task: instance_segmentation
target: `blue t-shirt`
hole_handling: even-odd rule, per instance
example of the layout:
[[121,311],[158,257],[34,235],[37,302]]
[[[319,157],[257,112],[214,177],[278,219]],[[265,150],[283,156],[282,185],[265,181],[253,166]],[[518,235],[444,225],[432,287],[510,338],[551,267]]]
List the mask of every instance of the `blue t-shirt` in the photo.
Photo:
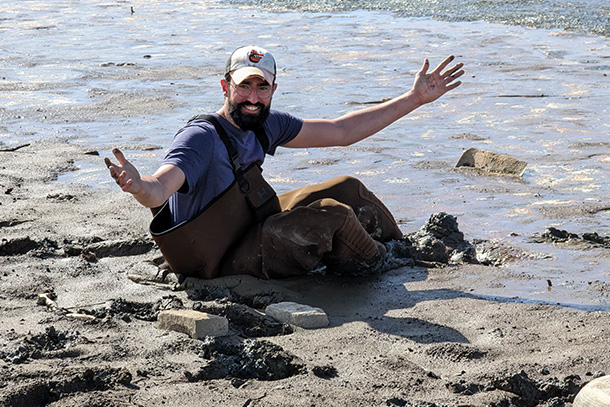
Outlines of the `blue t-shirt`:
[[[186,176],[185,185],[170,197],[169,202],[173,225],[177,225],[194,217],[208,204],[230,186],[234,179],[234,175],[226,148],[212,124],[203,120],[194,120],[178,131],[171,144],[168,152],[163,160],[163,164],[171,164],[180,168]],[[234,126],[222,116],[213,114],[221,124],[239,155],[242,169],[254,163],[263,164],[265,154],[253,131],[244,131]],[[287,113],[272,110],[264,125],[269,142],[268,154],[274,155],[277,147],[291,141],[301,130],[303,121]]]

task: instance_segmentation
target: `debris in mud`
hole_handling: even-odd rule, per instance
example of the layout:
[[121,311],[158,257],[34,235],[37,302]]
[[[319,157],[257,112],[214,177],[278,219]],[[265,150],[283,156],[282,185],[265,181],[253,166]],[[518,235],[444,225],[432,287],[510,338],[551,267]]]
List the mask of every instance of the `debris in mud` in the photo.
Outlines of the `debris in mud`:
[[155,303],[139,303],[127,301],[120,298],[114,299],[102,308],[95,309],[91,311],[82,309],[77,311],[81,314],[91,315],[97,318],[117,317],[126,322],[130,322],[131,317],[148,322],[156,321],[160,311],[172,309],[180,309],[184,308],[184,304],[178,297],[169,295],[163,297]]
[[153,249],[154,243],[151,239],[140,238],[138,239],[107,241],[97,241],[90,243],[80,243],[80,242],[65,244],[64,251],[67,256],[73,256],[92,255],[96,258],[130,256],[134,256],[146,253]]
[[458,394],[471,395],[485,391],[501,390],[509,394],[506,399],[498,403],[492,403],[491,407],[533,407],[548,403],[544,405],[560,406],[573,401],[575,396],[583,386],[580,382],[580,377],[576,375],[570,375],[561,380],[554,378],[545,381],[530,379],[524,371],[514,374],[506,374],[492,379],[487,385],[483,385],[475,383],[467,383],[464,379],[456,383],[452,382],[446,383],[446,387],[451,391]]
[[333,378],[338,376],[338,372],[337,372],[336,368],[330,365],[325,365],[323,366],[314,366],[312,369],[313,374],[318,377],[320,378],[327,379]]
[[130,372],[124,368],[87,368],[76,371],[72,370],[59,372],[47,372],[41,375],[39,380],[31,381],[31,377],[16,378],[15,383],[19,383],[0,399],[0,405],[18,407],[43,407],[76,393],[83,393],[95,391],[104,391],[114,388],[118,385],[129,386],[133,377]]
[[50,326],[42,333],[34,335],[29,335],[22,339],[16,338],[22,342],[14,351],[0,351],[0,357],[7,362],[15,364],[23,363],[30,359],[39,359],[45,357],[62,357],[66,356],[65,352],[60,352],[55,354],[52,352],[67,350],[71,345],[80,335],[78,331],[74,331],[58,332],[54,326]]
[[232,336],[219,338],[208,338],[203,344],[200,355],[204,359],[209,360],[208,364],[195,373],[185,372],[186,379],[191,382],[226,378],[255,379],[266,381],[279,380],[307,372],[303,362],[297,357],[287,352],[279,346],[266,341],[262,341],[251,339],[242,339]]
[[496,241],[482,241],[476,240],[472,243],[476,245],[476,259],[479,264],[490,266],[500,266],[507,263],[523,259],[529,259],[536,258],[537,255],[509,245]]
[[599,247],[610,248],[610,236],[601,236],[596,232],[589,232],[583,233],[581,237],[577,234],[569,232],[565,230],[549,227],[541,234],[534,235],[533,239],[535,243],[579,243]]
[[488,353],[473,346],[456,343],[446,343],[433,346],[425,352],[430,356],[450,360],[456,362],[461,362],[475,359],[479,359],[485,356]]
[[246,337],[259,337],[285,335],[293,332],[292,326],[286,324],[280,323],[269,317],[246,305],[234,303],[226,300],[224,301],[216,301],[198,302],[193,305],[194,310],[205,312],[226,317],[229,321],[230,327],[236,330],[242,335]]
[[6,256],[21,255],[26,253],[38,247],[38,242],[34,241],[28,235],[28,237],[12,239],[11,240],[3,239],[0,243],[0,256]]

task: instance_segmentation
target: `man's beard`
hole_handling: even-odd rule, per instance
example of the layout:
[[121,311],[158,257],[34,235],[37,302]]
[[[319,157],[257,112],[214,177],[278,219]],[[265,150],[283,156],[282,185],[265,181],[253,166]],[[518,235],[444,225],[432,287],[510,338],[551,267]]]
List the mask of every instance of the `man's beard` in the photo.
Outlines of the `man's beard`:
[[258,114],[245,114],[242,112],[242,108],[247,105],[252,105],[251,103],[247,102],[237,103],[229,102],[229,115],[238,127],[245,131],[261,128],[268,117],[270,112],[270,104],[266,106],[259,102],[254,105],[260,107],[260,110]]

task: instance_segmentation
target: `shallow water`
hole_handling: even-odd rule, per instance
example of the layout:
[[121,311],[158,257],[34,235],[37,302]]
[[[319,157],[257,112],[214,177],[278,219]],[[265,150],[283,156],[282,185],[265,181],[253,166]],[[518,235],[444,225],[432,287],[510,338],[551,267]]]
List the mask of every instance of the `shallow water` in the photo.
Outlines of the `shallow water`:
[[[518,279],[480,294],[523,298],[541,301],[610,306],[609,292],[591,290],[592,281],[608,281],[609,257],[601,248],[585,252],[532,243],[531,236],[553,226],[580,234],[593,231],[610,236],[607,203],[610,182],[609,109],[610,38],[593,28],[600,24],[607,29],[607,7],[598,2],[588,2],[593,15],[579,32],[539,28],[470,20],[467,11],[479,3],[467,3],[460,22],[427,17],[435,13],[409,13],[387,6],[404,2],[378,2],[380,10],[358,10],[354,2],[316,3],[330,5],[319,12],[280,12],[278,3],[269,2],[264,8],[240,1],[220,2],[135,1],[107,3],[93,2],[16,2],[1,1],[0,22],[0,143],[15,146],[40,137],[61,136],[109,156],[112,145],[122,147],[144,173],[155,170],[175,131],[193,114],[217,110],[223,102],[219,82],[226,57],[238,45],[257,42],[275,54],[280,72],[273,106],[305,118],[330,118],[407,91],[425,56],[435,65],[452,53],[467,66],[462,86],[433,104],[421,108],[368,140],[347,148],[294,150],[282,149],[265,163],[265,174],[279,192],[345,174],[356,175],[384,200],[407,232],[420,228],[431,213],[442,211],[455,214],[467,239],[494,239],[516,245],[536,254],[535,259],[510,265]],[[480,176],[454,168],[462,152],[471,147],[509,154],[529,163],[523,177]],[[101,187],[114,187],[100,159],[78,162],[81,171],[60,176],[60,182],[80,182]],[[568,216],[562,212],[576,204],[599,204],[600,211]],[[546,290],[547,278],[555,282],[551,291]],[[295,10],[311,2],[294,2]],[[522,15],[540,13],[531,7]]]

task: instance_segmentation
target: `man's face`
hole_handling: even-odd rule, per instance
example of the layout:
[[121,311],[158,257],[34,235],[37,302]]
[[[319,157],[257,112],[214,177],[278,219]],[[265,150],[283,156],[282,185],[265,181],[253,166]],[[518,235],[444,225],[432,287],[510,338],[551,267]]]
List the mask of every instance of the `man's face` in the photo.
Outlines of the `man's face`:
[[[232,81],[229,85],[227,92],[229,110],[229,114],[234,123],[243,130],[253,130],[262,126],[269,115],[272,96],[273,92],[272,85],[268,84],[265,80],[259,77],[252,76],[246,79],[236,86]],[[271,89],[271,92],[267,92]]]

